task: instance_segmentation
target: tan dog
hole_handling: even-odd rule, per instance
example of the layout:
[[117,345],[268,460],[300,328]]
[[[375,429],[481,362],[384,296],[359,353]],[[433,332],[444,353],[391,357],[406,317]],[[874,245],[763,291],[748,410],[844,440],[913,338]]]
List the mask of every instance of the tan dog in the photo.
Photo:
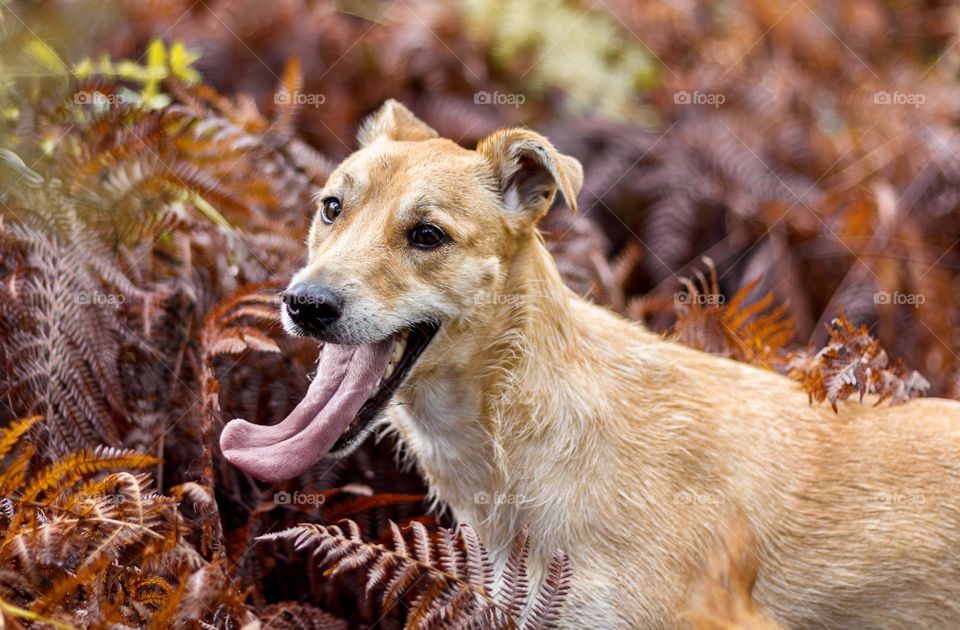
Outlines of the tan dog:
[[285,293],[284,322],[292,332],[326,340],[317,377],[301,405],[280,425],[265,427],[234,420],[223,432],[225,456],[256,476],[271,480],[294,477],[329,452],[345,453],[382,422],[397,431],[437,496],[459,521],[473,524],[501,564],[522,524],[531,525],[534,567],[541,572],[555,548],[569,552],[575,576],[564,622],[570,628],[650,628],[684,626],[697,576],[704,572],[718,532],[741,507],[755,536],[760,570],[752,596],[767,616],[790,628],[870,628],[960,627],[960,403],[927,398],[890,408],[843,402],[837,415],[827,406],[811,406],[797,384],[775,373],[677,345],[580,298],[565,287],[535,228],[559,189],[572,208],[582,179],[581,167],[538,134],[520,129],[497,132],[471,152],[444,138],[391,100],[360,131],[361,149],[345,160],[326,182],[309,239],[309,260]]

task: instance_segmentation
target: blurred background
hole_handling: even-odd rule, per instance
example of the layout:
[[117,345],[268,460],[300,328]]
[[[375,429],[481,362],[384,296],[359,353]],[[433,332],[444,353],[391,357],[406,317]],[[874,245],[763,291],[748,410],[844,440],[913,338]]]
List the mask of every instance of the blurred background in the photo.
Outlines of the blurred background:
[[[559,203],[541,226],[563,274],[573,289],[659,331],[672,332],[691,344],[749,361],[791,347],[815,352],[830,341],[830,322],[841,312],[930,382],[929,394],[960,398],[960,181],[959,7],[947,1],[694,0],[364,1],[78,0],[0,3],[0,343],[4,421],[40,415],[29,435],[42,463],[103,444],[150,453],[165,462],[148,464],[155,489],[192,498],[189,573],[208,586],[190,595],[203,603],[189,620],[225,626],[294,598],[357,624],[373,624],[379,615],[324,581],[288,549],[251,542],[259,533],[304,520],[359,519],[374,538],[387,517],[437,523],[426,511],[420,479],[395,467],[390,444],[370,445],[345,463],[292,482],[325,496],[323,508],[264,503],[275,492],[225,467],[214,445],[224,419],[278,422],[297,401],[317,351],[284,338],[273,320],[272,296],[302,262],[312,196],[339,161],[356,148],[355,127],[387,98],[398,98],[441,134],[469,147],[496,129],[525,124],[585,165],[577,216]],[[702,306],[719,307],[716,325],[742,334],[710,332],[710,321],[677,328]],[[46,601],[43,588],[22,584],[6,593],[9,600]],[[313,573],[300,584],[277,578],[290,570]],[[164,563],[164,583],[176,593],[179,575]],[[376,623],[403,625],[403,611],[395,609]],[[743,327],[762,310],[768,331]]]
[[[938,394],[957,393],[956,214],[957,25],[960,11],[949,2],[677,1],[531,2],[255,2],[7,2],[2,21],[4,100],[8,129],[35,146],[64,144],[53,128],[29,128],[35,118],[16,114],[21,99],[62,82],[56,75],[90,58],[88,87],[117,76],[95,72],[102,57],[145,65],[150,41],[181,42],[196,56],[194,78],[263,118],[263,128],[249,129],[266,145],[295,134],[318,159],[305,174],[316,183],[353,148],[356,123],[390,96],[401,100],[441,133],[469,147],[496,128],[522,124],[544,131],[560,148],[582,160],[587,174],[579,218],[554,217],[575,224],[562,239],[582,241],[584,260],[570,261],[596,273],[596,297],[625,308],[632,297],[668,294],[705,254],[717,262],[722,288],[732,292],[752,277],[763,276],[758,291],[771,291],[791,310],[800,343],[825,341],[824,325],[842,306],[851,319],[869,322],[889,350],[928,374]],[[311,207],[285,199],[274,222],[301,229]],[[291,107],[283,107],[281,86],[292,59],[299,60]],[[631,260],[613,275],[591,268],[624,254]],[[891,294],[890,304],[873,300],[879,290]],[[232,172],[218,183],[230,189]]]

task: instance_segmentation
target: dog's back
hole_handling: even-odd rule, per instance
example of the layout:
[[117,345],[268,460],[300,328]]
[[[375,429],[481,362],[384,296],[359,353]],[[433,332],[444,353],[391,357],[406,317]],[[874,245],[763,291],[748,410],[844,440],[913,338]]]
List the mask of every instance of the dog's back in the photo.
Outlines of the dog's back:
[[[673,348],[681,381],[700,378],[706,394],[700,409],[700,421],[728,462],[713,459],[728,470],[723,483],[732,501],[746,502],[759,543],[761,572],[756,599],[792,627],[937,627],[960,622],[960,513],[957,501],[960,490],[960,403],[926,398],[897,406],[873,406],[873,401],[842,403],[837,414],[828,406],[810,406],[794,383],[766,371],[677,347]],[[710,459],[711,448],[701,452]]]
[[[960,622],[960,465],[960,402],[924,398],[896,406],[844,401],[836,414],[829,405],[811,405],[798,384],[773,372],[700,352],[665,340],[575,297],[563,336],[577,347],[564,349],[559,338],[525,341],[526,361],[515,367],[511,397],[527,391],[524,408],[502,405],[498,426],[526,429],[501,435],[511,472],[507,491],[527,499],[511,516],[502,511],[493,519],[537,523],[552,537],[545,543],[569,549],[577,578],[569,625],[656,627],[679,625],[717,529],[729,520],[731,511],[742,507],[755,533],[760,570],[754,595],[757,604],[786,627],[947,627]],[[551,426],[534,441],[519,415],[533,409]],[[487,534],[497,540],[496,524],[489,523]],[[544,393],[541,399],[529,400],[531,391]]]
[[[604,357],[589,371],[609,373],[603,383],[617,383],[598,412],[597,422],[618,424],[609,435],[617,445],[618,491],[633,500],[619,503],[619,520],[633,523],[630,540],[638,541],[631,559],[646,567],[639,589],[651,594],[671,583],[678,598],[711,535],[733,508],[744,507],[756,536],[760,568],[755,594],[757,603],[787,627],[946,627],[960,623],[960,463],[960,402],[924,398],[897,406],[872,406],[871,401],[842,403],[837,414],[827,405],[811,405],[796,383],[769,371],[700,352],[641,333],[628,334],[633,325],[615,321],[607,332],[607,353],[622,348],[622,357]],[[579,315],[594,335],[609,325],[610,315],[588,305]],[[637,365],[632,376],[622,376],[617,366]],[[636,346],[623,342],[632,336]]]

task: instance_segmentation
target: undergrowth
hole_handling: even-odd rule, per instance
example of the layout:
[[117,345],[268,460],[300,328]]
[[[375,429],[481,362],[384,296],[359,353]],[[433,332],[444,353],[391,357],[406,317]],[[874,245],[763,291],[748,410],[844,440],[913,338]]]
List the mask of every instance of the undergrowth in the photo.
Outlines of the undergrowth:
[[[223,423],[235,416],[278,423],[302,396],[317,348],[282,334],[276,318],[277,292],[303,260],[313,197],[336,163],[352,149],[355,124],[389,96],[403,100],[442,134],[467,145],[497,128],[527,122],[584,163],[586,179],[578,217],[558,205],[540,227],[565,279],[576,291],[685,344],[781,372],[799,381],[815,405],[870,395],[896,404],[920,393],[960,396],[956,241],[960,236],[954,73],[960,60],[934,27],[953,9],[937,2],[921,8],[860,0],[828,13],[821,1],[790,12],[767,0],[722,9],[713,3],[616,3],[581,20],[572,4],[532,27],[549,2],[494,11],[500,3],[311,3],[213,2],[99,3],[0,3],[0,425],[0,609],[9,626],[254,628],[551,627],[561,610],[571,569],[559,549],[543,584],[528,580],[524,559],[533,532],[520,531],[502,583],[472,529],[431,508],[417,472],[397,467],[391,438],[365,445],[347,459],[283,484],[264,486],[225,464],[215,445]],[[872,93],[910,87],[927,95],[928,108],[875,108]],[[677,103],[673,94],[700,89],[727,97],[718,108]],[[519,107],[477,104],[478,91],[525,96]],[[578,42],[564,53],[542,38],[574,29]],[[309,505],[281,499],[294,491],[314,497]]]

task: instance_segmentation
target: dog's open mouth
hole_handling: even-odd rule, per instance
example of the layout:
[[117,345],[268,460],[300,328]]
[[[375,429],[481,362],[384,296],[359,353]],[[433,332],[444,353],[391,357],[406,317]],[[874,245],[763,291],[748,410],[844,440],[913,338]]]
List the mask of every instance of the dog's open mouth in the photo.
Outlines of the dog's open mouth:
[[379,342],[354,346],[325,344],[321,353],[317,374],[303,399],[283,421],[275,425],[257,425],[238,419],[227,424],[221,434],[220,445],[226,459],[239,468],[264,481],[276,482],[298,476],[327,454],[346,451],[367,436],[374,420],[404,380],[437,331],[438,325],[431,323],[421,323],[399,332]]

